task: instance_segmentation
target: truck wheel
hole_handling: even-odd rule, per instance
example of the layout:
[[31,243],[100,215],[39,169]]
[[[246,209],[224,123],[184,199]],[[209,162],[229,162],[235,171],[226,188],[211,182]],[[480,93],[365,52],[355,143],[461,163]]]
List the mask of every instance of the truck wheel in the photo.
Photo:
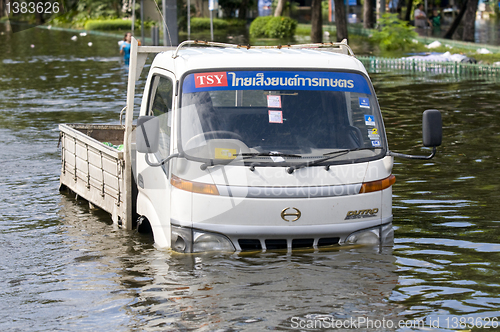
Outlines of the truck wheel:
[[137,224],[136,228],[139,233],[146,234],[152,234],[152,229],[149,221],[146,217],[142,216],[140,216],[137,220]]

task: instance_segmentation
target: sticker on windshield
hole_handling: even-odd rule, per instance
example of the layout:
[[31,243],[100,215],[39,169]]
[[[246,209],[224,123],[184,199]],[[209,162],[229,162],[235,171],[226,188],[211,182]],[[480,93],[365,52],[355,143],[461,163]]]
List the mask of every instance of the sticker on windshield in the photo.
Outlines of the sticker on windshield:
[[366,126],[376,126],[376,125],[375,121],[374,116],[370,115],[364,115],[365,123]]
[[269,108],[281,108],[281,96],[269,95],[267,97],[267,103]]
[[197,88],[216,87],[221,87],[228,86],[226,72],[212,72],[210,73],[194,74],[195,87]]
[[362,108],[370,108],[369,99],[370,98],[359,97],[359,107]]
[[368,136],[370,139],[371,140],[376,140],[380,139],[380,135],[378,134],[378,130],[377,128],[373,128],[368,130]]
[[[230,90],[256,90],[279,91],[288,90],[331,91],[336,91],[360,93],[368,95],[371,95],[371,89],[369,84],[364,76],[356,73],[325,71],[228,71],[224,72],[192,73],[186,76],[183,81],[182,92],[189,93],[205,91]],[[360,106],[370,108],[368,97],[362,104],[360,99]]]
[[235,159],[236,157],[237,151],[236,149],[220,148],[215,148],[215,159]]
[[269,123],[283,123],[283,120],[282,111],[277,111],[269,110]]
[[371,143],[373,147],[380,147],[381,145],[380,140],[372,140]]

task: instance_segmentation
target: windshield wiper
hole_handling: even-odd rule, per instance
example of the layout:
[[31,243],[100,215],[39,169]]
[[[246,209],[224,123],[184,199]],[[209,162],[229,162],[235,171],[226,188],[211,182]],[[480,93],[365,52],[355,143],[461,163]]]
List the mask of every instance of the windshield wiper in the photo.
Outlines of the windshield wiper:
[[366,150],[379,149],[383,149],[380,147],[369,147],[367,148],[361,148],[347,149],[339,150],[323,154],[325,157],[310,162],[306,162],[298,165],[288,167],[287,170],[288,173],[291,174],[295,171],[294,170],[306,167],[314,166],[330,159],[332,159],[349,153],[355,151]]
[[252,158],[252,157],[261,156],[280,157],[289,157],[302,158],[302,156],[300,155],[292,154],[288,154],[279,152],[271,151],[266,151],[268,152],[248,153],[243,153],[236,155],[239,156],[243,156],[243,159]]
[[[287,154],[279,152],[271,151],[266,152],[254,153],[249,153],[233,154],[233,156],[240,156],[244,157],[241,159],[248,159],[257,156],[281,157],[291,157],[302,158],[302,156],[293,154]],[[204,170],[209,166],[222,165],[220,164],[225,165],[233,161],[235,159],[225,160],[215,160],[211,159],[210,161],[206,162],[199,167],[203,170]]]

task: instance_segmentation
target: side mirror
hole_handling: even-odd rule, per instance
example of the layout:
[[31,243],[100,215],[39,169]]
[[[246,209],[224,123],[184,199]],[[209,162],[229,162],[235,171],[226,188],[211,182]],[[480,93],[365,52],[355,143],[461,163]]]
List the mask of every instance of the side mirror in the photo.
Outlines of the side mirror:
[[395,157],[400,157],[409,159],[413,159],[428,160],[433,158],[436,154],[437,146],[441,145],[442,141],[442,120],[440,111],[433,109],[427,110],[423,112],[422,129],[423,145],[427,147],[432,147],[433,149],[432,153],[428,156],[414,155],[410,155],[389,151],[388,154]]
[[433,109],[427,110],[423,112],[422,129],[423,145],[427,147],[433,147],[440,146],[442,142],[442,120],[440,111]]
[[160,127],[158,118],[153,116],[140,116],[137,121],[136,132],[136,146],[137,152],[144,153],[156,153],[159,148],[159,135]]

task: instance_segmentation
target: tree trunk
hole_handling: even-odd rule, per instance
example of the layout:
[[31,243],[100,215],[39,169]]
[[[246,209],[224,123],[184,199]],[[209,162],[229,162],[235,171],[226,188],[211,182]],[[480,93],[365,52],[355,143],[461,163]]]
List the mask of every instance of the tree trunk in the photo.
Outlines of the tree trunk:
[[410,22],[411,20],[411,13],[413,5],[413,0],[408,0],[408,4],[406,10],[405,17],[405,21]]
[[345,8],[343,0],[334,0],[335,10],[335,19],[337,34],[337,41],[339,42],[343,40],[348,38],[347,24]]
[[311,42],[316,43],[321,43],[322,41],[322,37],[323,33],[322,28],[322,13],[321,0],[312,0],[311,7]]
[[41,25],[45,23],[44,17],[43,16],[43,12],[35,12],[35,21],[37,25]]
[[462,6],[458,15],[455,19],[450,27],[444,36],[445,39],[452,39],[452,37],[459,25],[465,13],[467,6],[468,0],[465,0]]
[[242,1],[239,7],[238,15],[238,19],[240,19],[245,20],[247,15],[247,9],[249,5],[249,0],[242,0]]
[[275,17],[282,16],[283,11],[285,6],[286,0],[278,0],[278,3],[276,8],[275,11],[274,15]]
[[[35,21],[37,25],[41,25],[45,23],[45,21],[43,15],[43,11],[37,11],[39,10],[35,11]],[[38,8],[38,3],[42,2],[40,0],[36,0],[38,1],[35,1],[36,7],[34,8]]]
[[373,1],[371,0],[365,0],[363,6],[363,27],[366,29],[370,29],[374,28],[374,18]]
[[203,11],[203,1],[201,0],[195,0],[195,17],[202,17]]
[[476,13],[478,5],[478,0],[469,0],[466,7],[464,16],[463,21],[463,41],[474,42],[475,40],[475,27]]
[[398,0],[396,10],[397,15],[398,13],[398,18],[401,19],[402,19],[402,12],[403,0]]

